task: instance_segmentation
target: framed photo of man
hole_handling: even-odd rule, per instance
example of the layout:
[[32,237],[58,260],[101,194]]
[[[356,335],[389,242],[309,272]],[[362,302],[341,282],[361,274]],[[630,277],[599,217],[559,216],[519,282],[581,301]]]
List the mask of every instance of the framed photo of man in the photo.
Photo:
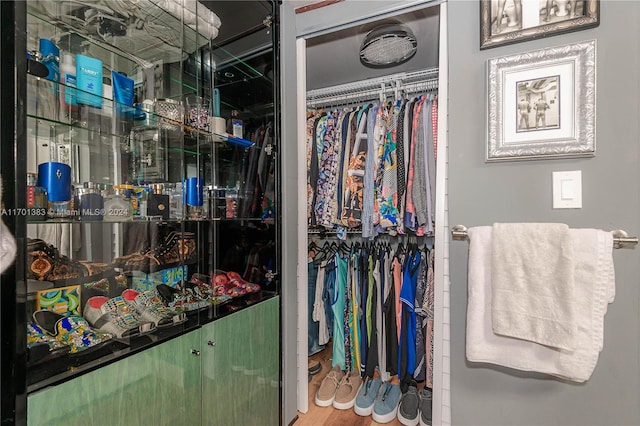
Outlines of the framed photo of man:
[[517,160],[563,157],[593,156],[595,152],[595,62],[596,44],[594,40],[570,45],[548,48],[520,54],[496,58],[488,60],[487,113],[487,142],[486,161]]
[[600,0],[480,0],[481,32],[480,50],[518,42],[599,26]]

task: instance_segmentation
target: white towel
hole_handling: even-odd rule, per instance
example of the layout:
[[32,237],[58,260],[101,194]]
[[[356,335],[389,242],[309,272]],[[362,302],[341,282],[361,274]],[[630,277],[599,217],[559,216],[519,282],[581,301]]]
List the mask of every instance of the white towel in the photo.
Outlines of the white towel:
[[573,248],[569,235],[569,229],[566,224],[550,223],[495,223],[493,229],[491,266],[492,270],[492,325],[494,333],[526,340],[561,349],[573,350],[576,331],[574,308],[574,263]]
[[491,319],[491,272],[490,263],[492,243],[492,227],[487,226],[470,228],[468,234],[470,239],[466,347],[466,356],[469,361],[495,364],[525,371],[534,371],[560,377],[577,382],[583,382],[589,379],[596,365],[599,354],[603,347],[603,323],[608,301],[613,301],[615,286],[612,254],[613,240],[611,233],[592,229],[571,229],[569,233],[574,247],[575,271],[575,299],[577,331],[576,336],[576,349],[572,351],[551,348],[528,341],[496,335],[492,330]]

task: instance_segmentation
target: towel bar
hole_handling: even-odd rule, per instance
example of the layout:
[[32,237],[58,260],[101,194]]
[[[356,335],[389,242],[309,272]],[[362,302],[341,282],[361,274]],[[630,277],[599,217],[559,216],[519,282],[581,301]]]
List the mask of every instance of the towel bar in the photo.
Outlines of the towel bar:
[[[634,248],[638,243],[638,237],[629,237],[627,233],[623,230],[614,230],[610,232],[613,234],[613,247],[617,249],[624,248]],[[452,227],[451,233],[453,240],[461,241],[466,240],[468,236],[467,232],[467,228],[463,225],[456,225]]]

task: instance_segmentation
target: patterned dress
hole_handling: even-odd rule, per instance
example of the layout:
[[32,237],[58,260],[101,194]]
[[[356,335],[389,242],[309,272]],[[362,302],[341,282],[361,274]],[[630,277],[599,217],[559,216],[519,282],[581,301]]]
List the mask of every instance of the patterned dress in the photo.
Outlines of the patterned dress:
[[381,162],[382,178],[382,183],[378,197],[378,204],[380,211],[380,226],[392,235],[396,234],[398,207],[398,196],[397,153],[396,132],[398,119],[401,106],[401,101],[396,101],[387,119],[387,127],[385,140]]

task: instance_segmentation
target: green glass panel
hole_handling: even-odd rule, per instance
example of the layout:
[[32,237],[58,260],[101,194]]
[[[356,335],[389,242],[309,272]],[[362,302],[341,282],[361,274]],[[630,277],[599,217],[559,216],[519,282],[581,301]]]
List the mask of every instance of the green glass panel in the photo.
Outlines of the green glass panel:
[[200,350],[200,329],[75,379],[31,395],[28,399],[28,425],[99,425],[103,426],[180,425],[197,425],[200,421],[201,406],[200,387],[200,357],[192,354],[192,350]]
[[253,307],[248,308],[203,327],[203,412],[203,425],[238,425],[242,424],[261,425],[278,425],[279,415],[279,298],[276,297]]

